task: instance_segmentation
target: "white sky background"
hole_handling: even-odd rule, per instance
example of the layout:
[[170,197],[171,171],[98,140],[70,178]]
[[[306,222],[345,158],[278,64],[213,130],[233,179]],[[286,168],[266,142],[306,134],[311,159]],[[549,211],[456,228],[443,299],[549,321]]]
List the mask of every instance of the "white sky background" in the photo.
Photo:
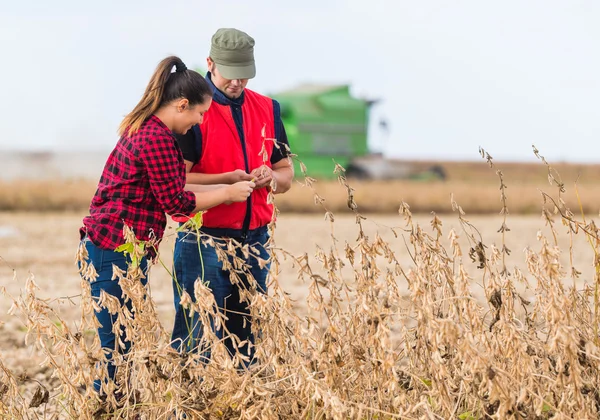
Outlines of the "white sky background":
[[0,150],[109,150],[114,145],[119,121],[137,102],[157,63],[168,54],[178,54],[189,67],[204,65],[212,35],[218,27],[238,27],[256,39],[257,76],[248,87],[266,94],[307,82],[351,83],[354,94],[383,99],[374,111],[375,124],[383,115],[391,128],[387,136],[374,124],[371,141],[374,148],[384,147],[387,156],[424,159],[479,159],[478,146],[484,147],[497,160],[534,160],[530,145],[534,143],[549,160],[600,162],[600,2],[594,0],[412,1],[305,0],[300,2],[255,0],[249,1],[150,0],[89,2],[80,0],[32,1],[0,0],[0,45],[3,63],[0,67]]

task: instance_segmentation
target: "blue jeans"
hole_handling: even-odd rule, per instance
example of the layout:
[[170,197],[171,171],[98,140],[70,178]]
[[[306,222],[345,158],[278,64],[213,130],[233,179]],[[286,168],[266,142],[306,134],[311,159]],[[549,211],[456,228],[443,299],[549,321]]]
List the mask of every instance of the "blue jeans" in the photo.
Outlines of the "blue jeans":
[[[223,263],[219,261],[214,247],[200,243],[195,233],[184,231],[179,233],[174,248],[174,274],[173,283],[176,314],[172,336],[172,346],[180,352],[200,352],[207,361],[210,357],[210,349],[201,348],[202,326],[197,313],[191,314],[180,305],[182,290],[186,291],[195,302],[194,285],[197,280],[203,281],[212,292],[219,310],[229,318],[225,323],[227,330],[238,337],[240,341],[248,340],[254,345],[255,339],[251,329],[252,322],[247,302],[241,302],[239,294],[240,286],[230,282],[229,271],[223,271]],[[258,291],[267,294],[266,281],[270,266],[268,262],[262,269],[251,250],[247,259],[238,248],[236,254],[249,266],[239,275],[244,286],[250,288],[247,274],[251,274],[257,284]],[[265,246],[269,238],[268,229],[265,227],[250,231],[242,245],[246,244],[257,249],[259,253],[258,257],[264,260],[269,260],[270,256]],[[231,338],[225,337],[224,343],[232,357],[237,351],[250,358],[251,362],[245,362],[246,367],[251,363],[254,356],[254,347],[249,351],[247,344],[238,349]],[[222,340],[225,336],[222,328],[217,331],[211,326],[217,337]],[[217,246],[225,244],[225,238],[213,238]],[[233,261],[230,255],[229,262]]]
[[[117,266],[121,269],[126,271],[131,260],[119,252],[105,250],[98,247],[89,240],[85,239],[81,242],[86,246],[88,257],[87,263],[93,265],[98,275],[98,277],[90,282],[92,299],[98,301],[102,289],[106,293],[118,298],[122,306],[124,305],[131,311],[131,301],[124,302],[123,294],[117,279],[112,280],[113,274],[113,265]],[[101,311],[96,313],[97,320],[101,325],[98,330],[101,346],[105,353],[108,364],[107,368],[109,379],[114,380],[116,372],[116,366],[111,362],[112,356],[112,351],[116,350],[123,354],[127,354],[131,346],[131,342],[126,340],[124,328],[121,326],[121,339],[125,345],[125,349],[122,349],[118,346],[115,347],[116,337],[113,331],[113,325],[116,319],[116,315],[111,315],[106,308],[102,308]],[[143,258],[139,264],[146,276],[140,280],[144,286],[147,284],[147,274],[148,270],[147,259]],[[101,383],[99,379],[94,382],[94,387],[97,392],[100,392]]]

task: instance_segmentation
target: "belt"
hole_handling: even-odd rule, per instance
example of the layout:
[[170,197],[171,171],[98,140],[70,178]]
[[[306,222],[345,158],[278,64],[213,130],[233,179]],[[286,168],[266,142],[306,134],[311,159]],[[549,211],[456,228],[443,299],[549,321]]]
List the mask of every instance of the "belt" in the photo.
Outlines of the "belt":
[[[264,226],[250,230],[246,233],[245,235],[241,229],[219,228],[201,227],[200,232],[214,237],[229,238],[238,240],[240,242],[244,242],[249,234],[263,234],[268,232],[268,226],[266,225]],[[192,229],[186,229],[185,231],[189,233],[197,233]],[[180,223],[179,226],[181,226],[185,223]]]

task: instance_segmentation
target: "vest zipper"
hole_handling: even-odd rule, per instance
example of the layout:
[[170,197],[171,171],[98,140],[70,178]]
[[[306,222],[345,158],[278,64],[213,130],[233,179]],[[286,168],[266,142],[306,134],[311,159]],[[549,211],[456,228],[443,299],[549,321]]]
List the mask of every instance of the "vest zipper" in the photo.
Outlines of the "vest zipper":
[[[244,156],[245,168],[246,173],[250,173],[249,164],[246,147],[246,143],[244,134],[243,129],[243,115],[241,110],[241,106],[235,105],[231,105],[232,109],[232,117],[234,111],[239,110],[240,121],[241,123],[239,127],[235,124],[237,129],[241,144]],[[252,193],[248,198],[246,202],[246,212],[243,223],[241,235],[242,242],[246,241],[251,219],[252,203],[251,201]],[[236,122],[234,116],[234,123]]]

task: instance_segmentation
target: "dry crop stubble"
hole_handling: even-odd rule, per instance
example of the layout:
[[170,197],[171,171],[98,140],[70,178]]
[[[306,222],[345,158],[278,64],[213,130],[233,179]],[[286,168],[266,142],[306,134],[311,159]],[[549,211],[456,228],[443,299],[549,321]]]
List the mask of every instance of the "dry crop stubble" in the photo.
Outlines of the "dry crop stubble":
[[[435,162],[445,168],[449,178],[444,181],[382,180],[365,181],[361,180],[351,180],[354,191],[355,200],[363,214],[396,214],[401,201],[409,203],[413,212],[429,214],[432,210],[439,214],[448,214],[452,212],[449,203],[451,194],[469,214],[498,214],[497,176],[482,162]],[[87,179],[62,179],[32,180],[19,179],[11,181],[0,181],[0,211],[87,211],[90,200],[96,190],[96,181]],[[543,201],[538,189],[545,176],[544,165],[526,163],[501,163],[504,172],[505,182],[510,188],[511,214],[539,214]],[[304,181],[297,182],[289,192],[276,198],[278,207],[283,213],[316,214],[321,213],[321,207],[313,205],[314,189],[327,200],[328,208],[337,215],[352,213],[347,204],[347,194],[337,181],[319,180],[312,189],[306,186]],[[600,200],[600,187],[596,181],[600,175],[600,165],[589,165],[564,164],[556,166],[566,183],[578,182],[583,208],[586,214],[597,214]],[[580,208],[574,189],[568,189],[563,196],[569,208]],[[405,164],[425,169],[433,163],[407,162]]]
[[[256,345],[259,364],[248,370],[236,370],[236,359],[228,356],[221,341],[207,327],[209,319],[223,320],[209,290],[198,281],[194,300],[185,296],[184,303],[204,317],[204,344],[213,350],[213,361],[204,365],[195,354],[181,355],[169,348],[169,334],[161,324],[151,294],[139,284],[140,270],[132,266],[128,272],[115,272],[135,309],[135,319],[106,296],[100,303],[114,310],[134,344],[128,358],[117,356],[122,382],[118,400],[110,398],[102,405],[92,397],[91,379],[104,373],[95,363],[102,358],[97,339],[85,334],[94,327],[92,302],[84,280],[81,300],[82,322],[62,322],[50,302],[39,298],[32,278],[23,293],[15,298],[11,312],[25,323],[30,344],[59,379],[56,387],[45,397],[48,386],[17,375],[0,359],[0,414],[7,418],[43,418],[53,412],[65,417],[91,418],[110,411],[128,418],[134,413],[145,418],[165,418],[172,414],[189,418],[533,418],[594,418],[599,413],[598,288],[597,270],[593,281],[578,281],[574,245],[561,249],[558,240],[565,235],[555,224],[566,228],[567,243],[590,248],[596,255],[599,233],[593,222],[575,216],[561,199],[566,188],[555,174],[550,178],[558,194],[547,194],[543,212],[549,237],[540,229],[537,248],[525,249],[522,269],[510,266],[507,237],[511,235],[510,198],[502,172],[498,171],[502,217],[499,227],[500,245],[487,241],[462,208],[459,199],[451,202],[460,227],[444,231],[442,218],[433,214],[428,227],[415,222],[409,204],[400,204],[401,227],[389,227],[389,241],[378,234],[367,235],[369,221],[364,217],[341,167],[337,167],[338,181],[355,220],[354,236],[343,242],[336,240],[336,215],[315,191],[314,200],[330,223],[331,243],[320,243],[314,252],[291,253],[274,243],[269,296],[261,295],[252,285],[243,294],[251,303],[251,315],[263,335]],[[306,311],[298,314],[279,277],[281,271],[292,268],[307,286]],[[93,278],[93,268],[85,266],[85,255],[79,254],[85,276]],[[234,263],[233,282],[247,269]],[[408,261],[398,259],[402,246],[410,256]],[[130,232],[125,232],[129,244],[137,242]],[[482,285],[485,299],[480,299],[477,284]],[[233,244],[222,249],[223,255],[231,253]],[[307,189],[316,182],[305,177]],[[587,263],[598,269],[596,257]],[[481,152],[493,166],[491,156]],[[38,397],[31,395],[40,386]]]

